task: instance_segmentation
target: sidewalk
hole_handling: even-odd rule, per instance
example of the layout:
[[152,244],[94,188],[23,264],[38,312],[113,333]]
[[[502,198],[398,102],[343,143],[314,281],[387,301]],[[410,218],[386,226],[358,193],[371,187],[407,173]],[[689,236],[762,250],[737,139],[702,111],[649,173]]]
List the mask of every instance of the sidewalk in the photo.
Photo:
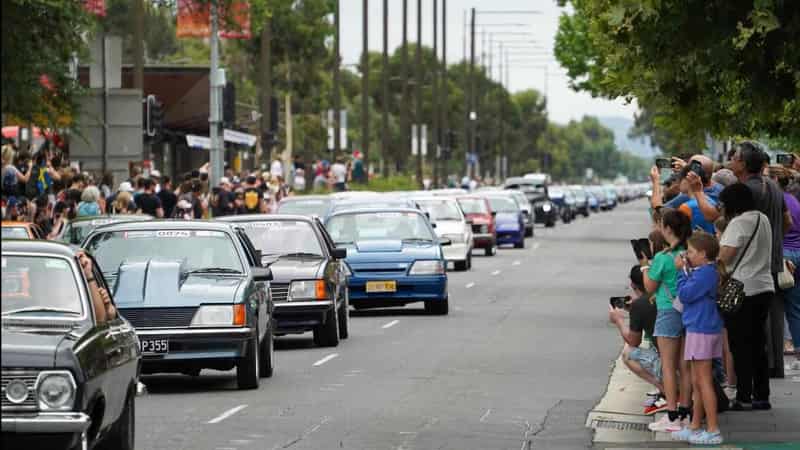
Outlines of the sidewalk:
[[[628,370],[619,357],[614,364],[606,393],[588,416],[586,426],[594,429],[593,444],[595,449],[624,448],[631,450],[639,448],[688,448],[688,444],[672,441],[668,434],[650,432],[646,426],[661,416],[643,416],[645,393],[654,388]],[[787,371],[785,379],[770,379],[772,411],[726,412],[720,415],[720,424],[726,443],[718,448],[750,450],[800,450],[800,371]]]

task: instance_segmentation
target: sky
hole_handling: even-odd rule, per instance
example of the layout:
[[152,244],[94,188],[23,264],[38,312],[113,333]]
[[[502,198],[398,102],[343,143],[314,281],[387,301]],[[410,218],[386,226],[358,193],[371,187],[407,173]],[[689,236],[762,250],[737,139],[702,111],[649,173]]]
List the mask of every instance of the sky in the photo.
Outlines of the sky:
[[[594,98],[586,93],[573,91],[568,85],[568,79],[553,55],[552,49],[558,26],[558,18],[564,10],[557,5],[555,0],[447,0],[447,59],[449,64],[463,59],[464,14],[471,8],[476,8],[476,56],[481,54],[481,38],[477,31],[483,30],[493,34],[493,41],[529,41],[521,47],[517,47],[510,56],[509,86],[512,92],[533,88],[547,93],[549,117],[552,121],[563,124],[572,119],[578,120],[585,115],[626,117],[632,119],[636,109],[635,104],[627,106],[623,100],[612,101]],[[340,48],[344,64],[357,64],[362,50],[362,18],[363,0],[340,0]],[[373,51],[382,51],[382,0],[369,0],[369,48]],[[402,44],[402,0],[389,0],[389,47],[391,52]],[[433,0],[422,0],[423,10],[423,45],[433,47]],[[410,41],[417,42],[416,0],[408,0],[409,15],[408,22],[409,26],[408,37]],[[441,40],[441,8],[442,0],[438,0],[439,12],[439,34]],[[494,65],[498,64],[499,46],[495,44]],[[511,35],[505,33],[529,33]],[[498,79],[496,68],[493,75]],[[491,13],[498,10],[504,13]]]

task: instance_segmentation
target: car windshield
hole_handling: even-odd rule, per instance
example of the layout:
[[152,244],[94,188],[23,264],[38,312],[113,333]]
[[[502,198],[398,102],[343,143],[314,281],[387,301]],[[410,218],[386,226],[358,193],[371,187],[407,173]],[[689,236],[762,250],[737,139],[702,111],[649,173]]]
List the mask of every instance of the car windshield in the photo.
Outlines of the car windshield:
[[414,212],[396,212],[364,212],[343,214],[332,217],[325,226],[335,242],[343,244],[356,242],[362,240],[414,240],[431,241],[435,238],[424,216]]
[[210,268],[243,272],[242,264],[232,240],[225,232],[204,230],[132,230],[101,233],[93,237],[86,247],[94,256],[104,273],[115,274],[122,263],[143,262],[151,259],[181,261],[188,271]]
[[26,228],[22,227],[2,227],[2,233],[1,235],[2,239],[30,239],[29,235]]
[[301,200],[295,200],[283,202],[279,204],[277,212],[281,214],[290,214],[323,216],[326,215],[330,206],[330,200],[326,199],[305,199]]
[[490,206],[493,212],[500,213],[517,213],[520,209],[518,205],[512,198],[506,197],[501,197],[489,197]]
[[263,221],[239,223],[243,228],[255,247],[265,255],[276,255],[323,256],[323,252],[317,236],[311,224],[303,221],[275,220],[277,221]]
[[565,192],[563,190],[556,188],[550,188],[549,193],[550,197],[553,198],[560,198],[565,196]]
[[429,214],[431,222],[442,221],[458,221],[462,219],[462,215],[456,202],[451,200],[421,200],[417,203]]
[[66,258],[39,256],[25,256],[3,255],[2,260],[2,315],[42,312],[57,314],[78,315],[83,315],[83,305],[73,267]]
[[526,196],[522,193],[518,191],[514,191],[516,192],[513,192],[512,196],[517,202],[520,206],[521,208],[525,208],[525,207],[528,202],[528,200]]
[[468,199],[459,199],[458,201],[460,206],[465,214],[487,214],[490,212],[487,208],[485,200],[481,199],[474,199],[470,198]]

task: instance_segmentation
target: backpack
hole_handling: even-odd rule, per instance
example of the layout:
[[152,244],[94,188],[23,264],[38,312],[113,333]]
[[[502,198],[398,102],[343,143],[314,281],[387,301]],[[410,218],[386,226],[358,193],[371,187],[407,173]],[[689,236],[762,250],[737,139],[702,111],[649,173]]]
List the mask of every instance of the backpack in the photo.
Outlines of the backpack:
[[15,171],[12,166],[8,166],[3,170],[2,183],[2,191],[7,197],[16,196],[17,188],[17,175]]

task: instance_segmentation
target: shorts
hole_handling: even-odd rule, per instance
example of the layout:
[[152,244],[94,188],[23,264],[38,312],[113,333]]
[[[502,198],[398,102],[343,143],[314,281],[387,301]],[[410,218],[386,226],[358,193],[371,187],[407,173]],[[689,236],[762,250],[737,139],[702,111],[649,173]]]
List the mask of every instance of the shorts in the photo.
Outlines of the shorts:
[[628,355],[628,360],[631,361],[636,362],[645,370],[655,377],[660,383],[662,380],[662,369],[660,356],[654,348],[646,348],[636,347],[631,350]]
[[708,334],[687,332],[686,337],[684,353],[684,359],[688,361],[697,360],[711,360],[715,358],[722,358],[723,347],[722,334]]
[[673,308],[668,308],[670,309],[658,310],[657,313],[653,336],[657,337],[680,338],[684,332],[684,326],[682,320],[682,314]]

